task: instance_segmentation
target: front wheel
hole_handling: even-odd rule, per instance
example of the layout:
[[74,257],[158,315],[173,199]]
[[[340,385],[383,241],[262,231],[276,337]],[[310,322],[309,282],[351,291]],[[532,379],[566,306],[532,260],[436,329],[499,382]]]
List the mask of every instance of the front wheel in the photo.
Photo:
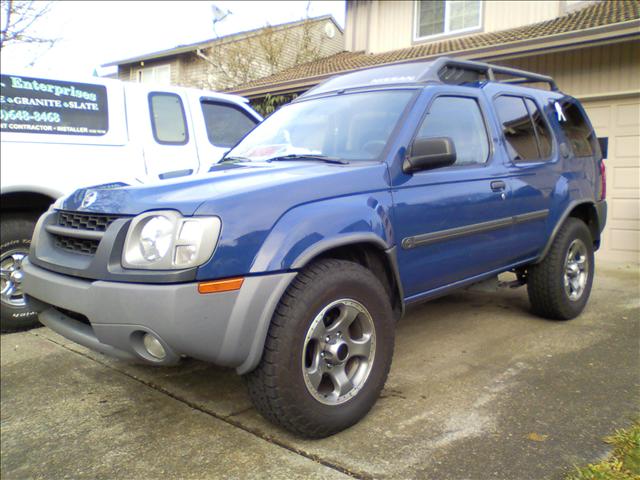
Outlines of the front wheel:
[[2,215],[0,234],[0,331],[4,332],[11,332],[31,328],[38,325],[37,313],[30,309],[26,303],[24,294],[22,290],[22,262],[28,255],[32,236],[37,217],[28,213],[7,213]]
[[310,438],[326,437],[351,426],[365,416],[377,399],[385,383],[392,360],[394,340],[394,321],[389,298],[383,286],[373,273],[356,263],[332,259],[317,262],[300,272],[283,296],[273,318],[266,341],[262,360],[256,370],[247,375],[249,393],[258,411],[269,420],[299,435]]
[[588,300],[592,285],[594,273],[594,258],[593,241],[590,231],[584,222],[575,218],[568,218],[560,229],[548,253],[542,262],[529,268],[527,274],[528,294],[534,312],[543,317],[556,320],[568,320],[574,318],[582,312]]

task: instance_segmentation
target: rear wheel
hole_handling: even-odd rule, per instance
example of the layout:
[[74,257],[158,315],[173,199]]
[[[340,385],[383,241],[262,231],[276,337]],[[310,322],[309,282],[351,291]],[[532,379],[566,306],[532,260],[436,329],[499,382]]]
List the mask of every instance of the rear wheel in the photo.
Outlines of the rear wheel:
[[542,262],[529,268],[527,281],[529,298],[534,312],[543,317],[556,320],[566,320],[574,318],[582,312],[588,300],[592,285],[594,273],[594,261],[593,240],[587,226],[581,220],[574,218],[568,218],[562,226],[555,239],[548,253]]
[[8,332],[31,328],[39,324],[36,313],[27,306],[22,288],[22,262],[29,252],[31,240],[37,217],[29,213],[3,213],[1,222],[0,245],[0,324],[2,332]]
[[270,326],[261,363],[247,378],[250,395],[258,411],[271,421],[299,435],[311,438],[325,437],[349,427],[365,416],[377,399],[385,383],[392,360],[395,324],[388,295],[379,280],[370,271],[358,264],[339,260],[322,260],[301,271],[283,296]]

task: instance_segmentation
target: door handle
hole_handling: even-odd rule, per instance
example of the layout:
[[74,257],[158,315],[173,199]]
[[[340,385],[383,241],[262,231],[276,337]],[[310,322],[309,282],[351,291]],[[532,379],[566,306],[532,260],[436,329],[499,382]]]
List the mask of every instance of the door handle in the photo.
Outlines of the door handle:
[[490,185],[491,185],[491,189],[495,192],[500,192],[505,190],[506,186],[505,182],[503,181],[492,181]]

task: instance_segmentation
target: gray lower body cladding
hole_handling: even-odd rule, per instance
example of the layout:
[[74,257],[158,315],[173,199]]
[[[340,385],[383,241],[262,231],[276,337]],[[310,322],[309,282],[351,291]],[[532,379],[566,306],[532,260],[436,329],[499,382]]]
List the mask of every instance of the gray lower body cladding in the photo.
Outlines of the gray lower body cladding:
[[[51,272],[31,264],[28,260],[24,262],[24,287],[34,309],[38,311],[40,320],[56,332],[91,349],[113,356],[147,363],[169,365],[177,362],[182,355],[224,366],[234,367],[242,374],[252,370],[259,362],[271,317],[284,291],[295,276],[295,272],[246,277],[240,290],[229,292],[198,294],[197,283],[189,283],[166,285],[125,283],[79,279]],[[145,352],[141,340],[143,333],[151,333],[159,339],[168,354],[163,360],[156,360]]]

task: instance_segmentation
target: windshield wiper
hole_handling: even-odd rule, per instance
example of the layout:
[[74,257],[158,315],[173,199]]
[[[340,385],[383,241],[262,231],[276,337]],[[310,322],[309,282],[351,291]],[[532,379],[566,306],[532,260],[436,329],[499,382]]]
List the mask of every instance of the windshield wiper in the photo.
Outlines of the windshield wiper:
[[218,163],[228,162],[235,161],[251,161],[251,159],[247,157],[235,156],[228,156],[230,157],[224,156]]
[[271,158],[266,160],[267,162],[278,161],[284,161],[307,160],[316,160],[334,164],[349,164],[349,162],[343,159],[323,155],[313,154],[288,154],[290,155],[279,156]]

